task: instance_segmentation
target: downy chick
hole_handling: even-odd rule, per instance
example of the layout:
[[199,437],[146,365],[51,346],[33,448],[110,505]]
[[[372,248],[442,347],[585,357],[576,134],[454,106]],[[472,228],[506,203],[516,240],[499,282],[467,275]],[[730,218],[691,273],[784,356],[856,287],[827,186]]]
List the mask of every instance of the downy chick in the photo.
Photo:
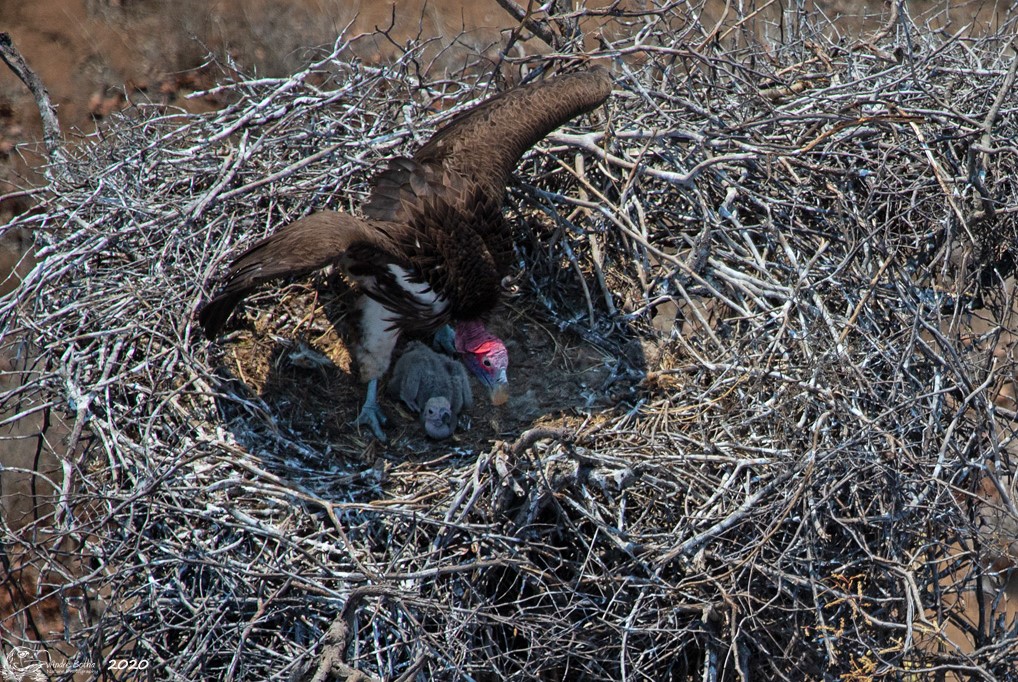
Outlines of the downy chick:
[[420,414],[421,422],[428,436],[435,439],[449,438],[455,431],[461,409],[472,407],[472,394],[466,370],[460,362],[432,350],[420,342],[414,341],[408,344],[395,366],[388,384],[388,394],[394,399],[399,398],[413,411]]

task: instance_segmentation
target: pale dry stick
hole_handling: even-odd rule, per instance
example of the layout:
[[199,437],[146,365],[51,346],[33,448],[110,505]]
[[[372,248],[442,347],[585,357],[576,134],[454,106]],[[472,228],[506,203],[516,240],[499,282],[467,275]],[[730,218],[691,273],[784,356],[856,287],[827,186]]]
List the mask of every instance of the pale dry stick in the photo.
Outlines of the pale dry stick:
[[645,598],[645,593],[641,591],[638,595],[635,603],[624,621],[622,629],[621,645],[619,648],[619,668],[621,673],[620,678],[621,682],[626,682],[629,678],[627,667],[630,651],[627,642],[630,633],[635,630],[634,625],[638,615],[641,611],[641,607],[642,603]]
[[[601,265],[602,257],[600,247],[594,234],[590,233],[587,238],[591,248],[596,276],[600,285],[605,302],[610,314],[614,314],[616,309],[604,276]],[[584,158],[580,152],[574,155],[575,161],[575,167],[571,167],[564,162],[558,161],[559,166],[563,168],[577,180],[580,194],[579,201],[585,203],[589,201],[588,189],[592,186],[586,176]],[[620,193],[623,198],[628,195],[631,190],[631,185],[636,176],[636,166],[630,172]],[[641,279],[646,290],[645,274],[642,263],[637,261],[636,265]],[[578,204],[576,211],[583,210],[589,214],[589,209]],[[638,212],[643,210],[640,202],[635,203]],[[590,306],[591,320],[591,326],[593,326],[593,308]],[[624,203],[624,199],[620,199],[620,204]],[[643,232],[646,240],[646,232],[644,228]],[[649,140],[644,150],[649,146]]]
[[[0,427],[10,426],[37,413],[41,413],[56,407],[61,407],[62,403],[54,399],[47,401],[37,403],[19,412],[15,412],[0,420]],[[39,390],[43,383],[41,379],[33,382],[25,382],[21,384],[14,389],[3,394],[5,401],[9,400],[14,401],[19,394],[23,393],[29,395]]]
[[286,79],[266,96],[246,109],[242,115],[233,123],[226,126],[220,131],[202,142],[202,146],[213,145],[232,136],[241,128],[251,124],[260,116],[267,116],[266,111],[275,101],[277,97],[288,93],[298,87],[303,86],[307,78],[315,72],[320,70],[337,59],[341,50],[337,49],[327,57]]
[[35,100],[42,121],[44,142],[51,163],[57,170],[57,176],[64,172],[67,159],[63,146],[63,138],[59,121],[45,85],[33,69],[29,66],[15,46],[9,33],[0,31],[0,57],[17,77],[29,88]]
[[953,193],[947,183],[946,175],[934,155],[916,121],[909,122],[933,172],[943,196],[966,234],[973,243],[979,243],[969,228],[968,221],[956,201]]
[[[478,498],[483,487],[481,477],[487,470],[495,452],[495,447],[488,452],[483,454],[476,460],[470,479],[462,485],[456,495],[450,503],[442,521],[452,528],[456,523],[462,522],[472,510]],[[440,549],[439,543],[443,540],[442,533],[437,534],[433,543],[433,551]],[[471,492],[470,497],[464,506],[464,501],[468,492],[468,488]],[[459,517],[454,521],[454,515]]]
[[[762,255],[748,230],[746,230],[731,206],[738,194],[738,187],[730,186],[718,212],[735,226],[747,250],[752,256],[750,264],[756,272],[763,276],[771,274],[771,269]],[[739,177],[739,183],[744,182],[746,173],[743,168],[743,177]]]
[[707,519],[720,514],[723,509],[724,502],[722,498],[731,488],[735,484],[742,479],[743,471],[755,466],[764,466],[773,465],[773,460],[769,458],[760,458],[748,460],[733,457],[736,462],[735,468],[730,472],[722,475],[716,488],[708,499],[698,505],[698,509],[692,514],[686,517],[694,522]]
[[[693,301],[690,296],[683,283],[675,280],[674,285],[687,306],[688,311],[691,311],[699,325],[699,329],[701,333],[705,333],[719,350],[724,351],[726,347],[717,335],[709,321],[705,318],[698,302]],[[703,361],[698,352],[696,353],[680,333],[677,337],[680,342],[693,357]]]
[[[900,576],[907,587],[904,591],[907,596],[907,611],[905,621],[908,633],[906,637],[905,646],[907,651],[912,645],[912,640],[916,631],[936,632],[940,629],[941,624],[930,620],[926,613],[924,605],[923,592],[919,587],[915,580],[914,572],[898,564],[892,564],[888,567]],[[921,628],[916,625],[917,622],[921,624]]]
[[588,233],[588,240],[591,250],[591,255],[595,270],[595,276],[601,289],[604,302],[609,315],[613,316],[617,313],[617,309],[603,271],[604,256],[599,242],[595,233],[592,231]]
[[[289,77],[276,77],[245,80],[223,83],[187,94],[185,98],[199,100],[211,97],[218,97],[225,94],[235,94],[241,98],[249,91],[256,91],[263,88],[277,89],[289,80]],[[385,68],[362,63],[358,63],[355,69],[343,73],[356,75],[367,74],[363,79],[349,81],[341,91],[356,90],[363,86],[364,82],[385,78],[388,72]],[[233,115],[247,102],[243,99],[222,109],[217,113],[218,117]],[[332,95],[338,91],[324,91],[319,87],[310,83],[304,83],[304,87],[319,96]],[[337,51],[336,47],[345,34],[349,25],[340,32],[334,44],[334,55],[348,48],[350,41],[346,41]],[[338,67],[351,66],[346,62],[336,59],[333,63]]]
[[831,339],[835,341],[835,350],[838,356],[843,360],[848,361],[848,356],[847,350],[839,338],[839,334],[837,330],[837,324],[819,293],[815,288],[811,288],[809,293],[814,305],[819,312]]
[[[751,317],[751,313],[738,304],[727,297],[686,263],[672,254],[666,253],[642,237],[633,226],[626,224],[629,220],[624,214],[619,212],[619,207],[612,204],[605,195],[592,186],[588,185],[588,189],[595,195],[600,203],[585,202],[578,199],[559,194],[552,195],[558,201],[592,208],[598,211],[625,234],[662,260],[673,264],[691,279],[701,286],[705,287],[710,293],[738,313],[746,317]],[[609,212],[608,206],[616,210]],[[551,195],[551,193],[541,191],[541,193]]]
[[791,156],[801,156],[806,154],[823,142],[851,128],[862,128],[875,122],[886,123],[894,122],[915,124],[917,122],[927,122],[926,117],[914,114],[893,113],[858,117],[854,120],[838,122],[826,129],[809,142],[795,150]]
[[[587,234],[588,243],[591,249],[591,258],[596,278],[609,315],[615,315],[616,309],[603,270],[603,255],[596,235],[592,231]],[[576,177],[586,179],[585,157],[580,153],[575,153],[574,158],[574,172]],[[586,188],[589,182],[579,182],[580,200],[588,200]],[[586,215],[590,214],[589,209],[582,209],[578,207],[577,210],[584,210]],[[593,325],[593,318],[590,323]]]
[[[200,100],[227,94],[234,94],[241,96],[247,92],[270,87],[277,89],[283,84],[289,81],[289,78],[266,78],[253,79],[230,82],[191,92],[185,95],[185,99]],[[221,109],[217,112],[217,118],[234,113],[246,102],[242,100]]]
[[[71,501],[77,478],[76,473],[78,468],[72,455],[77,449],[87,423],[90,417],[92,403],[95,399],[95,394],[90,391],[85,391],[67,372],[60,372],[75,410],[75,420],[70,433],[66,438],[65,455],[58,457],[64,473],[54,522],[57,527],[69,530],[73,517]],[[61,369],[67,369],[67,353],[65,353],[61,365]]]
[[856,46],[857,48],[864,44],[871,48],[874,44],[883,39],[894,29],[899,22],[900,5],[896,2],[891,2],[889,8],[889,13],[887,21],[880,27],[878,31],[868,38],[866,42]]
[[596,320],[595,311],[589,287],[586,282],[586,280],[578,259],[572,248],[566,240],[561,240],[562,247],[569,261],[576,273],[577,279],[581,287],[586,305],[589,325],[592,329],[596,327]]
[[255,628],[263,618],[269,605],[284,593],[289,590],[294,580],[290,578],[265,599],[259,597],[256,610],[251,616],[239,636],[238,641],[224,679],[229,682],[236,678],[238,668],[241,664],[241,654],[244,650],[244,646],[250,637]]
[[247,160],[247,145],[249,137],[249,131],[245,130],[239,142],[236,150],[231,150],[222,163],[219,178],[211,188],[200,196],[189,206],[185,207],[183,213],[184,219],[199,220],[208,205],[212,203],[228,184],[232,183],[241,167]]
[[755,298],[758,305],[765,309],[769,306],[757,297],[773,296],[785,300],[792,296],[793,291],[789,287],[759,279],[748,273],[734,269],[716,257],[709,257],[707,261],[713,270],[724,277],[726,281],[734,287],[740,288],[748,294]]
[[762,551],[767,541],[771,540],[778,531],[781,525],[792,515],[794,510],[805,496],[808,487],[813,481],[818,455],[821,451],[820,436],[822,428],[831,417],[832,410],[828,409],[816,418],[809,428],[811,436],[808,449],[802,456],[806,462],[799,477],[799,482],[795,487],[788,501],[781,504],[781,509],[774,513],[768,524],[761,532],[749,557],[742,561],[742,565],[746,565]]
[[347,682],[379,682],[381,681],[352,667],[345,663],[345,654],[353,625],[353,617],[360,602],[367,596],[392,596],[396,590],[382,586],[367,586],[355,588],[351,591],[346,601],[327,632],[320,642],[321,649],[317,668],[311,676],[304,678],[310,682],[323,682],[327,680],[339,678]]
[[[738,30],[744,24],[752,19],[778,0],[767,0],[763,4],[746,15],[742,17],[734,24],[725,31],[718,39],[719,41],[724,39],[734,31]],[[785,11],[782,6],[782,11]],[[699,47],[702,49],[703,45]]]
[[245,195],[262,186],[283,180],[300,170],[332,154],[344,146],[343,143],[335,143],[297,161],[282,169],[224,193],[219,197],[220,201],[227,201],[239,196]]
[[653,18],[655,26],[661,19],[671,17],[676,9],[683,6],[692,10],[689,0],[674,0],[660,3],[653,7],[627,7],[623,0],[612,0],[598,7],[587,7],[582,4],[577,4],[575,10],[555,16],[573,19],[588,17],[620,17],[646,19]]
[[[820,597],[819,591],[817,586],[820,581],[814,578],[808,581],[813,598],[814,607],[816,615],[821,627],[825,629],[829,627],[821,605],[823,602]],[[829,660],[836,665],[838,661],[838,657],[831,638],[826,636],[822,638]],[[815,563],[814,548],[810,543],[806,547],[807,556],[811,563]]]
[[642,172],[680,186],[691,187],[693,181],[703,170],[717,164],[752,160],[757,158],[758,154],[748,153],[740,153],[726,154],[708,158],[697,163],[687,173],[679,173],[661,170],[650,166],[643,166],[611,154],[601,148],[594,142],[604,133],[590,133],[577,135],[561,133],[552,133],[545,138],[552,143],[562,144],[590,152],[606,163],[630,170],[638,169]]
[[[1012,88],[1018,75],[1018,61],[1012,57],[1010,65],[1006,73],[1005,79],[998,91],[994,101],[982,123],[984,134],[982,141],[985,146],[990,146],[992,131],[999,118],[1001,109],[1008,95],[1013,93]],[[1015,33],[1000,51],[1002,55],[1008,53],[1018,40],[1018,33]]]
[[556,35],[547,27],[546,22],[538,22],[532,19],[532,9],[534,0],[528,0],[528,5],[525,10],[513,0],[496,0],[497,4],[520,23],[515,32],[518,33],[520,27],[525,28],[553,49],[557,49]]
[[[963,369],[967,364],[963,359],[958,348],[947,338],[939,328],[921,315],[916,314],[910,321],[927,333],[936,344],[935,348],[919,335],[914,338],[914,342],[920,345],[928,355],[929,358],[936,359],[939,366],[949,369],[962,390],[969,392],[969,400],[975,395],[968,373]],[[900,300],[909,301],[909,292],[901,290],[901,282],[895,279],[894,283],[897,289]]]
[[[651,286],[647,268],[644,263],[645,258],[637,258],[634,264],[636,266],[641,285],[643,289],[642,293],[645,298],[649,296],[651,292]],[[649,230],[647,229],[645,213],[642,202],[637,198],[633,197],[632,206],[636,213],[638,224],[640,234],[649,242]]]
[[[984,465],[983,475],[990,480],[996,491],[1002,504],[1012,517],[1018,519],[1018,506],[1014,503],[1015,496],[1004,484],[997,472],[997,464],[992,460],[987,460]],[[1018,477],[1014,480],[1018,481]]]
[[704,359],[699,366],[689,366],[660,370],[658,374],[669,374],[682,373],[704,369],[714,372],[732,372],[759,378],[766,378],[778,380],[808,391],[823,398],[831,406],[836,405],[835,395],[832,389],[818,386],[803,381],[795,377],[776,370],[763,370],[750,366],[731,363],[722,363],[712,362]]
[[858,319],[868,301],[875,290],[876,285],[893,261],[898,252],[896,247],[885,259],[877,271],[870,280],[868,286],[846,322],[842,331],[837,340],[840,348]]
[[[68,234],[61,234],[61,239],[55,240],[37,251],[36,256],[38,260],[47,259],[53,256],[53,264],[73,258],[81,259],[105,247],[108,241],[104,240],[96,244],[80,244],[86,237],[94,236],[96,231],[96,224],[89,223],[81,218],[76,210],[68,215],[62,212],[58,216],[60,226],[72,222],[77,225],[78,229]],[[90,194],[81,200],[82,205],[93,202],[102,189],[98,185]],[[40,271],[37,277],[52,276],[48,268],[36,267]],[[154,220],[146,223],[140,227],[150,227]],[[66,251],[71,244],[75,246],[74,251]],[[41,233],[44,228],[37,228]]]
[[[995,374],[992,366],[981,386],[974,387],[971,391],[961,402],[955,411],[954,416],[947,426],[942,436],[935,466],[921,492],[913,493],[907,504],[908,509],[915,509],[924,504],[928,496],[933,492],[936,485],[941,479],[950,446],[954,444],[954,435],[959,423],[968,409],[968,404],[974,399],[982,396],[983,392],[990,386],[995,378]],[[996,360],[992,363],[995,367]]]
[[[601,535],[608,538],[620,551],[635,558],[647,548],[623,537],[621,531],[608,525],[605,521],[575,500],[568,496],[564,496],[558,499],[560,503],[572,508],[576,513],[596,527]],[[594,502],[588,492],[585,496],[589,502]]]
[[[1006,76],[981,126],[982,130],[981,142],[983,148],[990,148],[992,144],[992,138],[993,128],[999,118],[1000,110],[1008,94],[1012,92],[1015,81],[1018,76],[1018,59],[1012,56],[1011,63]],[[988,152],[983,151],[978,156],[982,170],[986,172],[989,166],[988,160],[989,156]],[[992,216],[994,211],[993,202],[984,196],[983,201],[984,210]],[[1014,45],[1018,37],[1017,31],[1002,50],[1002,54],[1006,54]],[[970,178],[978,175],[970,171]],[[986,180],[980,180],[980,186]]]
[[[782,326],[768,350],[771,355],[780,354],[781,341],[785,336],[785,331],[791,323],[788,314],[791,310],[797,297],[797,293],[805,286],[805,280],[823,253],[827,250],[829,243],[825,238],[804,268],[798,265],[798,260],[782,232],[778,231],[778,238],[797,273],[797,279],[793,287],[793,291],[783,305],[781,314]],[[802,350],[805,356],[809,357],[812,353],[809,347],[807,334],[801,333],[795,336],[795,341]],[[802,310],[797,308],[801,330],[808,328],[802,317]]]
[[[281,479],[260,467],[255,466],[247,453],[234,449],[238,456],[236,461],[244,468],[253,473],[258,477],[274,482],[275,488],[283,498],[292,496],[314,505],[324,510],[328,516],[346,551],[354,565],[360,570],[361,576],[349,575],[350,580],[355,577],[366,578],[380,583],[384,580],[383,576],[365,564],[354,550],[356,546],[352,543],[335,512],[336,505],[320,497],[291,481]],[[216,444],[222,445],[217,439]]]
[[709,259],[709,263],[717,273],[717,278],[729,286],[737,295],[741,292],[741,301],[754,310],[744,319],[751,320],[756,319],[761,315],[772,316],[775,306],[764,299],[770,295],[786,300],[779,294],[769,294],[765,291],[755,286],[759,281],[723,264],[720,260],[713,262]]
[[737,524],[752,511],[777,487],[783,484],[798,472],[798,467],[790,467],[762,486],[727,517],[716,523],[700,533],[676,545],[654,560],[657,575],[674,559],[683,556],[688,556],[694,553],[713,538]]
[[725,0],[725,4],[713,28],[704,35],[703,39],[696,48],[697,51],[701,51],[707,45],[714,40],[728,16],[731,9],[732,0]]

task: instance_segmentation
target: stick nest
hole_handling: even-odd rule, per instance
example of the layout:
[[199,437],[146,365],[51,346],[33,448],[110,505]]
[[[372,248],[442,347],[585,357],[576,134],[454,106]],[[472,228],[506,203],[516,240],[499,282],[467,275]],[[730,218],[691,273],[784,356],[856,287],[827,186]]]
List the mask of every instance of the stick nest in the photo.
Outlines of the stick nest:
[[[141,108],[91,138],[46,188],[38,210],[2,229],[29,228],[37,240],[38,267],[0,305],[0,326],[30,359],[23,388],[2,395],[4,411],[31,394],[66,415],[71,443],[47,536],[71,539],[92,567],[73,583],[101,604],[72,639],[87,660],[142,659],[148,670],[118,674],[180,679],[378,678],[383,679],[769,679],[856,679],[934,670],[1002,680],[1018,663],[1015,623],[990,616],[1014,532],[1013,273],[1018,246],[1018,91],[1002,33],[973,38],[931,31],[903,18],[867,42],[827,39],[820,26],[766,47],[743,32],[707,41],[702,25],[652,13],[600,19],[601,55],[613,56],[616,91],[608,106],[555,132],[521,163],[507,202],[519,245],[515,288],[500,315],[519,397],[505,412],[475,406],[472,427],[450,443],[430,444],[392,402],[391,445],[374,445],[349,425],[361,395],[344,348],[347,299],[319,277],[255,295],[216,344],[202,339],[193,315],[236,250],[315,209],[357,210],[384,159],[411,152],[453,114],[498,89],[474,68],[439,76],[422,67],[413,48],[390,66],[377,68],[346,58],[346,44],[293,78],[229,82],[214,93],[228,105],[206,116]],[[568,60],[558,53],[523,60],[530,69]],[[962,649],[946,633],[964,632]]]

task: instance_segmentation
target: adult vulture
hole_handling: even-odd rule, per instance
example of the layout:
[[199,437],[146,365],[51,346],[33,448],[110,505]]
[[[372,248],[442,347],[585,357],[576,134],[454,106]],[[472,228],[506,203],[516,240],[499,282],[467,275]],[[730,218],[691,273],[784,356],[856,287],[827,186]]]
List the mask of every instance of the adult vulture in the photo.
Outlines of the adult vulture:
[[508,354],[502,341],[489,332],[484,322],[498,302],[512,258],[512,237],[502,214],[506,181],[520,158],[529,148],[561,124],[600,105],[609,97],[613,84],[607,69],[597,68],[561,75],[507,91],[455,116],[412,156],[393,159],[375,179],[362,217],[326,210],[302,218],[252,246],[232,262],[220,292],[199,310],[198,317],[208,339],[214,338],[238,303],[258,285],[277,278],[306,274],[330,265],[336,266],[359,287],[360,337],[353,350],[362,381],[367,382],[366,401],[355,423],[367,426],[382,441],[384,417],[376,401],[378,381],[387,370],[400,333],[432,334],[449,324],[453,329],[455,347],[469,370],[488,388],[494,405],[506,402]]

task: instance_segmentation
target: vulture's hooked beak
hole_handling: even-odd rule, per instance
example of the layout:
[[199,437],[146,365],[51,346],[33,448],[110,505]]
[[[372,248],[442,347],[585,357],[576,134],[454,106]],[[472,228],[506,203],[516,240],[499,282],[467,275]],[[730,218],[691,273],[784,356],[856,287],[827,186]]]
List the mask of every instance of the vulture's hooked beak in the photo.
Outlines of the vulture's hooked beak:
[[500,406],[506,403],[509,397],[508,385],[506,372],[503,368],[497,374],[492,382],[489,386],[491,402],[496,406]]

